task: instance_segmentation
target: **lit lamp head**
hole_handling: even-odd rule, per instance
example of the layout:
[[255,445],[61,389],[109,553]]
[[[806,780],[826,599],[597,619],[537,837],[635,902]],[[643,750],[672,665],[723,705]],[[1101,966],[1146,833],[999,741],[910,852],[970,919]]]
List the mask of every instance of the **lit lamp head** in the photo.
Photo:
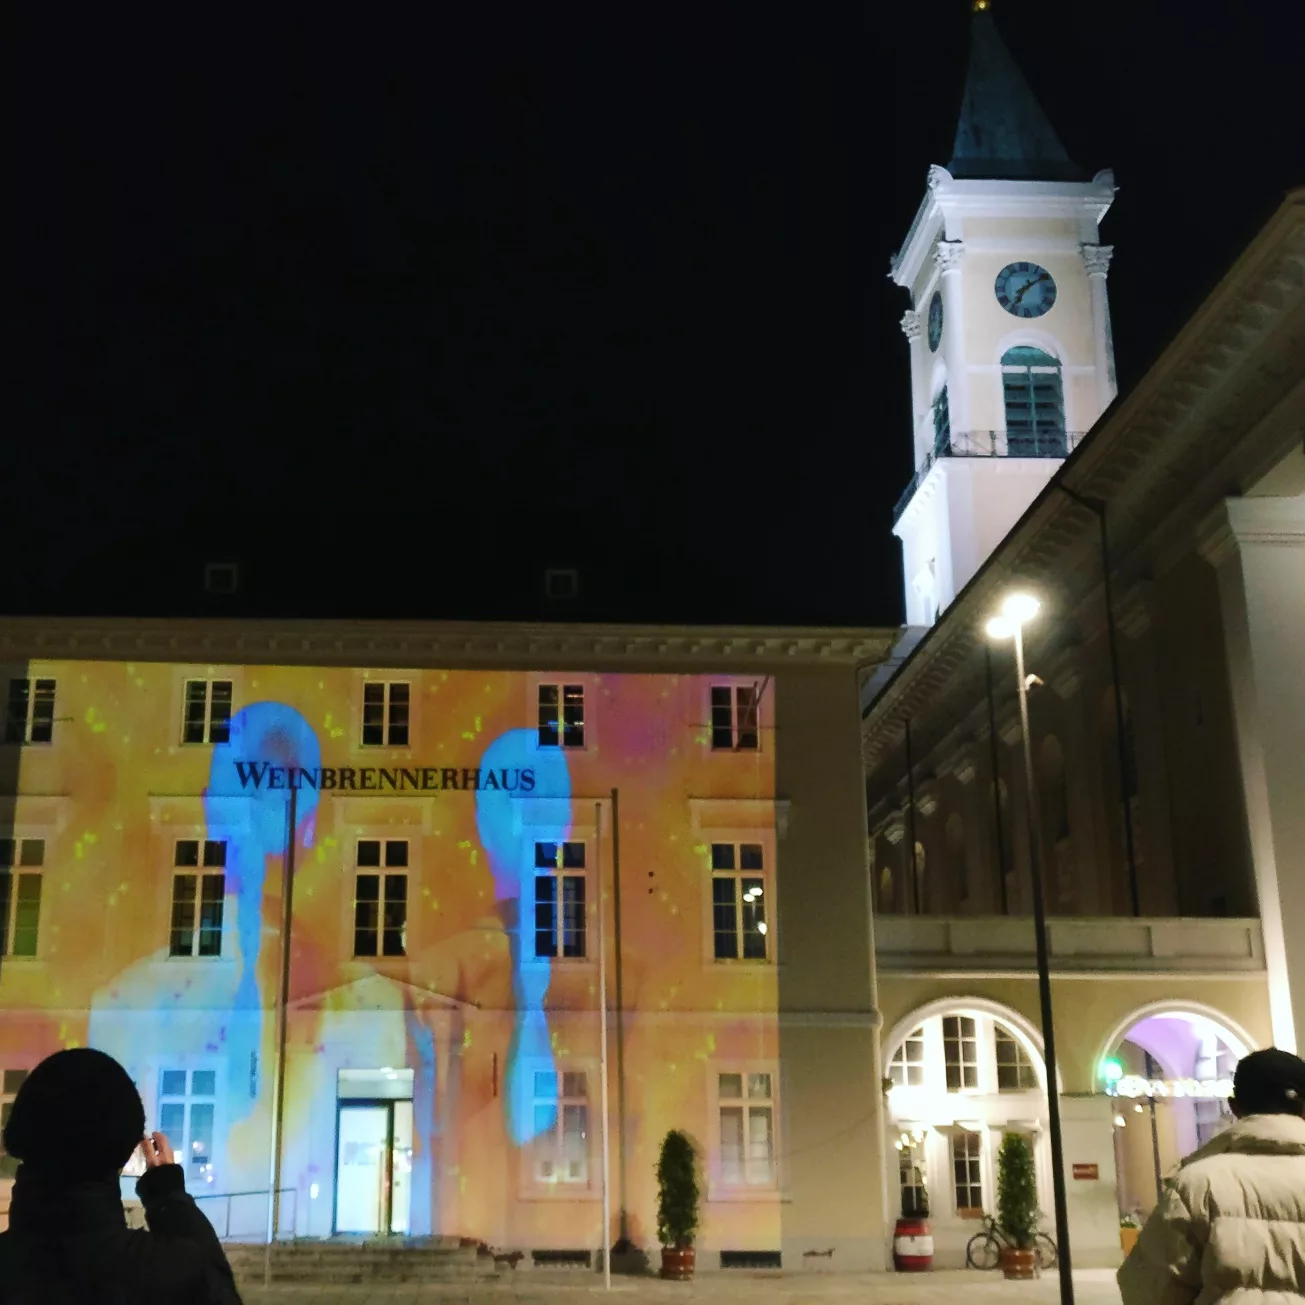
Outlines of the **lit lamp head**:
[[1039,600],[1028,593],[1015,592],[1007,596],[1003,602],[999,614],[988,621],[986,631],[989,637],[995,640],[1002,640],[1012,638],[1018,629],[1022,627],[1035,617],[1040,608]]

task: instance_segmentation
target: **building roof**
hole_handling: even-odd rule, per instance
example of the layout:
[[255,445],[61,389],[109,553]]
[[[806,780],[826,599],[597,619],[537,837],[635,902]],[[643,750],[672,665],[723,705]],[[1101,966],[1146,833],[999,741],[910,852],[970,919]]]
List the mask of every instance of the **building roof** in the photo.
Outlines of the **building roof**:
[[79,660],[241,665],[530,669],[602,669],[616,664],[627,671],[732,670],[778,674],[796,666],[841,666],[861,672],[887,658],[899,631],[864,627],[802,627],[481,621],[131,618],[113,617],[0,617],[0,662]]
[[1070,159],[997,30],[991,12],[977,7],[972,19],[970,57],[949,172],[957,179],[1072,181],[1086,180],[1086,176]]

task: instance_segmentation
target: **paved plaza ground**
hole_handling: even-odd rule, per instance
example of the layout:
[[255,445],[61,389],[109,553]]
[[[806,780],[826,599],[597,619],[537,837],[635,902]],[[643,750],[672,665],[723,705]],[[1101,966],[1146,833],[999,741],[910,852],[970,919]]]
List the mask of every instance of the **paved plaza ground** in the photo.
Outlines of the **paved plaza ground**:
[[[1056,1275],[1028,1284],[1006,1283],[999,1274],[968,1271],[915,1275],[763,1274],[730,1271],[703,1276],[688,1284],[661,1282],[655,1279],[614,1278],[610,1295],[615,1305],[663,1305],[670,1302],[699,1305],[879,1305],[1051,1305],[1060,1300]],[[599,1305],[605,1294],[602,1279],[592,1274],[528,1271],[483,1282],[453,1282],[416,1286],[307,1286],[245,1287],[243,1294],[246,1305],[428,1305],[566,1305],[575,1300]],[[1076,1305],[1120,1305],[1112,1271],[1091,1270],[1075,1274]]]

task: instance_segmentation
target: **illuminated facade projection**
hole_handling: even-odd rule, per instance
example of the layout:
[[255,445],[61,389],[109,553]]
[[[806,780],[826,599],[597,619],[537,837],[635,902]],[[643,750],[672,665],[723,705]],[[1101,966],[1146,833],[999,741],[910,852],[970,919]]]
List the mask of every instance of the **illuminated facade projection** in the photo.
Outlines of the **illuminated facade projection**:
[[[569,670],[506,669],[502,638],[458,639],[461,667],[411,653],[433,638],[358,638],[359,626],[292,639],[237,625],[182,630],[181,645],[210,652],[189,664],[149,659],[177,641],[176,625],[138,639],[139,626],[101,630],[99,647],[139,649],[134,659],[7,659],[5,949],[0,961],[0,1064],[7,1093],[48,1052],[87,1043],[119,1057],[139,1084],[152,1125],[170,1132],[209,1217],[230,1237],[262,1238],[267,1219],[286,870],[293,866],[280,1235],[442,1234],[528,1251],[655,1243],[653,1168],[664,1132],[684,1127],[699,1145],[707,1191],[701,1250],[784,1253],[831,1245],[849,1266],[882,1263],[881,1155],[855,665],[882,657],[890,636],[867,632],[729,637],[601,633],[585,642],[512,635],[520,664]],[[608,939],[612,1230],[600,1227],[598,912]],[[269,664],[272,649],[399,648],[398,668]],[[833,1096],[820,1065],[860,1067]],[[4,623],[10,651],[34,632]]]

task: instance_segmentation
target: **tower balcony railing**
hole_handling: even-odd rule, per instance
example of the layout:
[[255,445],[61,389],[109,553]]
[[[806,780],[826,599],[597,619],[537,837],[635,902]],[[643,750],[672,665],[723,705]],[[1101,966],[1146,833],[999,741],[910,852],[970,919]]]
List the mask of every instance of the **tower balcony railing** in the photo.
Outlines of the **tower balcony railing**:
[[1014,431],[1002,430],[954,432],[937,439],[897,502],[893,514],[893,524],[898,521],[917,490],[939,459],[946,458],[1017,458],[1062,459],[1075,449],[1083,437],[1083,432],[1067,432],[1056,428],[1028,431]]

